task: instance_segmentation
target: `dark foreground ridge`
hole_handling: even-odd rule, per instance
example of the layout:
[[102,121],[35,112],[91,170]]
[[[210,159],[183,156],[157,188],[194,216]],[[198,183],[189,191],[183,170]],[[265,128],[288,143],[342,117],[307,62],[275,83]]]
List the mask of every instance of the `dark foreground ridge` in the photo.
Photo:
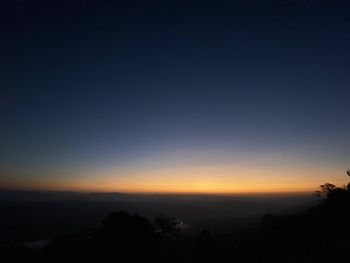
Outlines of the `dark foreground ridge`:
[[339,188],[331,184],[325,184],[317,194],[323,198],[323,202],[304,212],[283,216],[265,215],[261,221],[260,226],[254,229],[242,230],[224,234],[213,234],[206,229],[196,236],[191,236],[181,231],[181,223],[172,218],[168,218],[162,215],[151,221],[136,214],[132,215],[122,211],[111,213],[104,219],[99,227],[91,228],[57,238],[47,242],[24,244],[20,245],[9,242],[1,243],[1,262],[41,262],[45,263],[102,262],[338,262],[350,262],[350,191],[350,184],[346,187]]

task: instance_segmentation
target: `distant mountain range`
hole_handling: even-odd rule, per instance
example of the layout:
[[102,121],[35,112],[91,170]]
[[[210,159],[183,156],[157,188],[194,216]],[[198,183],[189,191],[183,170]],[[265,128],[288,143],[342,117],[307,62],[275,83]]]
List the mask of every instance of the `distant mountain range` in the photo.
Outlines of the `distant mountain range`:
[[152,219],[162,213],[183,222],[192,229],[206,228],[217,229],[232,229],[246,227],[251,227],[258,224],[263,215],[269,213],[280,214],[307,209],[317,202],[313,196],[240,196],[198,195],[125,194],[121,193],[89,193],[67,192],[33,191],[22,191],[0,190],[0,210],[2,215],[0,219],[0,231],[2,239],[13,238],[23,239],[27,241],[38,239],[44,239],[74,230],[96,225],[110,212],[122,210],[132,213],[137,213]]

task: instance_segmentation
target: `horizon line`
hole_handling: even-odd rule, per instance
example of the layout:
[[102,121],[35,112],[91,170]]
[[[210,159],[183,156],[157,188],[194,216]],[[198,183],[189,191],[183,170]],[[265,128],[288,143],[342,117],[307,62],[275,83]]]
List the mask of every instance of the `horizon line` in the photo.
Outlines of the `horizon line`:
[[195,195],[226,196],[230,196],[245,195],[243,196],[252,195],[299,195],[312,194],[318,189],[312,190],[306,190],[284,191],[260,191],[252,192],[254,191],[239,192],[241,191],[235,192],[231,191],[226,192],[194,191],[116,191],[110,190],[112,191],[86,190],[62,189],[53,189],[31,188],[18,188],[0,187],[0,191],[25,192],[40,192],[63,193],[70,193],[93,194],[113,194],[136,195],[190,195],[194,196]]

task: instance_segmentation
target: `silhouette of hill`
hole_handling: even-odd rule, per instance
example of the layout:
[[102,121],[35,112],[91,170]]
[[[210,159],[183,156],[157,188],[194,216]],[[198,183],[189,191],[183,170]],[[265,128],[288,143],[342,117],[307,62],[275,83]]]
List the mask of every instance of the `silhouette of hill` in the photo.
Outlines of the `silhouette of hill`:
[[[308,209],[294,214],[284,214],[274,215],[270,213],[263,216],[258,226],[251,228],[243,228],[225,232],[214,232],[203,229],[195,235],[187,233],[180,220],[162,215],[152,219],[121,211],[111,213],[97,225],[74,230],[69,233],[62,234],[51,240],[28,244],[13,241],[1,243],[1,258],[6,262],[41,262],[45,263],[58,262],[193,262],[331,262],[349,262],[350,236],[350,186],[341,188],[326,183],[318,193],[321,199],[319,203]],[[220,201],[225,204],[237,204],[235,200]],[[235,222],[227,218],[222,220],[229,224]],[[83,219],[86,215],[83,209],[79,211]],[[96,202],[96,210],[104,202]],[[251,201],[244,201],[245,206],[251,205]],[[47,202],[48,207],[55,203]],[[213,201],[215,207],[218,200]]]
[[0,241],[32,242],[37,240],[48,239],[89,227],[96,227],[105,216],[114,211],[122,210],[142,215],[149,219],[153,219],[161,213],[174,216],[178,220],[183,222],[187,232],[195,233],[205,228],[215,232],[225,232],[259,225],[260,217],[267,213],[276,213],[281,214],[285,210],[308,203],[310,199],[300,196],[279,198],[265,197],[198,195],[146,195],[111,193],[91,193],[57,192],[15,191],[0,191],[0,210],[3,214],[0,218]]

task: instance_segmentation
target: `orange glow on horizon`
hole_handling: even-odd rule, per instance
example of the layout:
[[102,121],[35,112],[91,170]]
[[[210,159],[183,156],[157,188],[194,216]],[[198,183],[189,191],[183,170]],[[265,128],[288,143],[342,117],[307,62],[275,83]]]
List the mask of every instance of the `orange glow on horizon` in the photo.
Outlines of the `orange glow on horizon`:
[[340,175],[338,169],[316,169],[312,167],[303,166],[286,168],[282,166],[265,167],[257,166],[248,168],[240,166],[228,166],[221,165],[217,166],[198,166],[170,168],[136,169],[110,169],[90,171],[81,171],[75,174],[57,175],[44,178],[40,177],[24,180],[14,179],[1,180],[0,183],[1,188],[17,189],[63,191],[96,192],[148,193],[191,194],[230,194],[305,193],[309,193],[317,190],[318,186],[327,182],[342,186],[347,183],[345,175]]

